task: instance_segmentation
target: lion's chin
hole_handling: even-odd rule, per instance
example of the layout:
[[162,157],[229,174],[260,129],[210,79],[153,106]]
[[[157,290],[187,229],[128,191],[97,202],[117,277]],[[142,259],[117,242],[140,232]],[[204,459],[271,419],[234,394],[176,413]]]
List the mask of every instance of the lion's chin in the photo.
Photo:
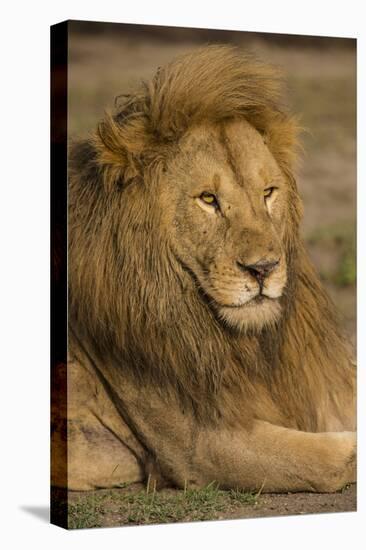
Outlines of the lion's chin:
[[244,305],[236,307],[220,305],[217,310],[219,316],[221,320],[231,327],[241,331],[248,330],[259,330],[267,326],[275,323],[279,318],[281,314],[281,307],[279,300],[263,297],[261,297],[261,300],[254,299]]

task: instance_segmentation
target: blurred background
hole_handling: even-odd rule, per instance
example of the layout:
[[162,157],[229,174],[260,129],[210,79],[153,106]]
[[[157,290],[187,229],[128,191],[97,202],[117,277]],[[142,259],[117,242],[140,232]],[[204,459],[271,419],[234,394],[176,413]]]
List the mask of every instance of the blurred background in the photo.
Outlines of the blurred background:
[[178,55],[208,43],[230,43],[245,47],[263,60],[281,68],[287,83],[287,101],[292,111],[298,113],[305,131],[302,137],[304,153],[296,175],[305,210],[302,231],[312,258],[322,279],[338,308],[345,329],[355,345],[356,341],[356,88],[356,40],[331,38],[167,27],[81,22],[69,22],[69,118],[68,122],[69,136],[73,138],[82,137],[91,132],[102,117],[105,109],[112,109],[116,95],[130,92],[142,80],[152,77],[158,66],[164,65]]

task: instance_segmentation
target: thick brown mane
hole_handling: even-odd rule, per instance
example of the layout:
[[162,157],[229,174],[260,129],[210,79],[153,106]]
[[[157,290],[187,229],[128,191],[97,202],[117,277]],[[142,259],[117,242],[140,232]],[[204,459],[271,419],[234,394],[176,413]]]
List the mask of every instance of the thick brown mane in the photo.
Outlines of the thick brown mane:
[[[298,143],[296,122],[280,105],[280,80],[275,72],[230,47],[212,46],[184,56],[158,72],[154,79],[132,95],[120,99],[116,114],[105,117],[93,139],[73,145],[70,156],[69,217],[69,269],[71,329],[85,345],[101,356],[108,356],[139,384],[153,386],[156,391],[179,399],[183,407],[193,407],[198,420],[206,422],[219,415],[232,419],[255,417],[289,426],[296,417],[296,428],[311,431],[321,429],[321,421],[313,407],[315,391],[321,400],[326,393],[327,379],[339,388],[351,383],[347,374],[345,345],[339,333],[333,307],[321,287],[309,262],[298,232],[301,208],[292,169]],[[161,213],[157,207],[154,190],[181,137],[189,127],[206,122],[217,123],[236,118],[245,118],[262,134],[288,181],[292,192],[292,199],[288,205],[288,221],[285,241],[289,271],[289,283],[283,301],[284,315],[278,324],[257,334],[238,334],[220,324],[192,284],[192,277],[176,260],[159,225]],[[341,399],[335,391],[332,398],[339,411],[343,406]],[[262,397],[253,410],[251,396],[260,392]],[[324,375],[321,381],[316,378],[320,364]],[[303,361],[305,351],[311,361]]]
[[[278,161],[285,170],[290,170],[296,152],[298,127],[295,119],[282,111],[282,81],[279,73],[273,68],[263,64],[233,47],[223,46],[211,46],[197,50],[180,58],[158,71],[150,83],[144,83],[134,94],[118,97],[116,113],[100,123],[98,133],[101,143],[97,139],[97,146],[100,153],[99,162],[111,168],[117,166],[127,170],[127,179],[133,175],[141,164],[163,153],[165,145],[178,140],[189,128],[205,121],[218,122],[243,117],[265,136]],[[112,179],[109,172],[107,183]]]

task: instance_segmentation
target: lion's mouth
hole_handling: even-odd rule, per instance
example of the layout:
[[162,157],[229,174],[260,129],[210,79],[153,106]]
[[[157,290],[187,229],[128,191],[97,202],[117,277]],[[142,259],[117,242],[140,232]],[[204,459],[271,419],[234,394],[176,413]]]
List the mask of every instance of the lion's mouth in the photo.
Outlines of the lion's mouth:
[[241,308],[243,309],[249,307],[254,307],[259,305],[267,301],[273,301],[274,299],[266,295],[262,294],[258,294],[246,302],[242,303],[238,303],[224,304],[220,305],[223,307],[234,308]]
[[266,295],[260,294],[256,296],[248,303],[253,303],[253,302],[258,304],[262,302],[267,299],[271,299],[270,298],[265,296]]

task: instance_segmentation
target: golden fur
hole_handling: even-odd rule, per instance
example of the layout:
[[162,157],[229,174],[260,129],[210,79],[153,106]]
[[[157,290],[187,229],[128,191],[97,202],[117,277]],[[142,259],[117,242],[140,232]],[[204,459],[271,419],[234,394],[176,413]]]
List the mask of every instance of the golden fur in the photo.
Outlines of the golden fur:
[[[134,442],[127,445],[145,473],[160,472],[158,476],[177,485],[201,485],[213,479],[223,486],[259,487],[266,480],[264,490],[333,490],[354,479],[354,434],[354,414],[355,373],[347,346],[339,331],[334,308],[318,280],[298,233],[302,209],[292,169],[298,146],[296,121],[281,105],[281,82],[276,72],[231,47],[211,46],[182,57],[158,71],[154,79],[130,96],[120,96],[115,114],[106,116],[93,138],[73,145],[70,155],[69,211],[69,304],[71,356],[95,375],[115,410],[113,434],[126,445],[126,438],[118,432],[118,422],[129,429]],[[268,295],[256,303],[257,284],[250,271],[239,272],[238,265],[252,264],[263,258],[279,261],[262,288]],[[201,192],[219,188],[222,206],[214,211],[202,201]],[[262,207],[263,182],[270,186],[275,178],[275,195]],[[73,489],[109,485],[104,482],[75,482]],[[252,463],[247,453],[253,448],[255,458]]]

